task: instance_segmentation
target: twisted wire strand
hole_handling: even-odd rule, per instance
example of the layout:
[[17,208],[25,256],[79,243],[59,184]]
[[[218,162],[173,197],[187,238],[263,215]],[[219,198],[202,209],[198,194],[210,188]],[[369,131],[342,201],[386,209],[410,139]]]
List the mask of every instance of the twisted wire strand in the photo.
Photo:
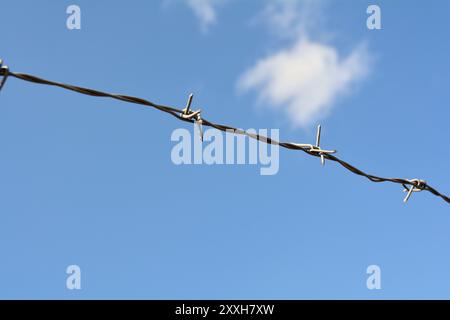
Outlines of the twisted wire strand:
[[187,109],[182,110],[174,107],[157,104],[141,98],[125,95],[109,93],[87,88],[52,81],[44,79],[28,74],[12,72],[5,68],[1,68],[0,73],[5,79],[8,76],[34,83],[58,87],[86,95],[98,97],[106,97],[122,101],[151,107],[169,114],[182,121],[193,123],[199,123],[205,126],[214,128],[223,132],[228,132],[240,135],[244,135],[248,137],[268,144],[277,145],[284,148],[292,150],[299,150],[304,152],[311,156],[324,158],[331,161],[336,162],[349,171],[357,175],[362,176],[373,182],[389,182],[402,185],[407,192],[416,191],[427,191],[441,198],[448,203],[450,203],[450,198],[429,185],[424,181],[415,179],[391,178],[386,178],[373,175],[365,172],[331,154],[336,151],[327,151],[315,148],[309,144],[300,144],[289,142],[283,142],[255,133],[248,132],[244,130],[225,125],[214,123],[199,117],[200,111],[191,112]]

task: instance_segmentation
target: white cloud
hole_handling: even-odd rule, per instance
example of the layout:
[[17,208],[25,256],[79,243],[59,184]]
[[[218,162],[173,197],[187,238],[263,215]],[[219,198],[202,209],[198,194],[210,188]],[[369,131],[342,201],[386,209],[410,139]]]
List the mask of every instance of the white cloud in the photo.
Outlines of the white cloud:
[[367,54],[364,46],[357,47],[353,52],[343,59],[339,57],[336,48],[302,38],[297,41],[294,46],[280,51],[259,61],[241,77],[238,84],[240,89],[244,90],[253,89],[258,89],[260,99],[286,112],[295,126],[308,126],[314,121],[326,116],[339,95],[348,91],[352,84],[367,74]]
[[[369,70],[369,55],[364,45],[358,45],[345,57],[340,56],[337,49],[331,45],[310,40],[308,32],[308,21],[317,16],[317,6],[311,7],[311,1],[287,1],[283,2],[277,1],[268,6],[264,12],[267,21],[271,27],[275,27],[279,30],[291,30],[291,33],[287,35],[292,44],[258,61],[239,78],[238,87],[241,91],[254,90],[258,91],[259,101],[285,113],[294,126],[306,127],[328,115],[339,97],[350,91],[357,82],[365,77]],[[282,33],[285,38],[286,33]]]
[[212,0],[186,0],[187,5],[192,9],[200,21],[203,30],[206,31],[208,27],[216,22],[216,14],[215,7],[216,1]]
[[322,15],[320,13],[324,4],[322,0],[271,0],[266,6],[259,18],[259,20],[267,23],[271,30],[276,32],[279,36],[290,37],[297,35],[307,29],[319,24],[322,19]]

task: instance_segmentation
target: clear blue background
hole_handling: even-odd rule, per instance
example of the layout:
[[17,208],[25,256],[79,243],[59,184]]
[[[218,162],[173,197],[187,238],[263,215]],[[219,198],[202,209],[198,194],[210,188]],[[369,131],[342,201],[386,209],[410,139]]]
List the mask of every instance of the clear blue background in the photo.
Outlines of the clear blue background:
[[[106,99],[94,98],[10,78],[0,96],[0,298],[209,298],[345,298],[450,298],[450,205],[428,193],[415,193],[407,205],[402,202],[404,195],[399,185],[371,183],[330,162],[323,168],[318,160],[293,151],[281,150],[279,175],[261,177],[257,166],[175,166],[170,160],[172,130],[181,127],[193,129],[169,116],[147,108]],[[53,80],[143,97],[161,103],[182,107],[190,90],[196,93],[194,106],[202,106],[206,118],[244,128],[281,128],[281,139],[302,142],[314,141],[314,126],[309,130],[292,130],[282,114],[257,110],[254,94],[236,95],[236,81],[240,74],[266,53],[283,45],[269,37],[267,29],[249,22],[265,5],[260,1],[231,2],[220,7],[219,22],[204,34],[189,8],[177,2],[166,7],[157,1],[45,1],[1,0],[0,55],[13,71],[30,73]],[[449,173],[450,63],[450,1],[375,1],[382,7],[382,31],[369,31],[366,27],[366,7],[374,1],[330,1],[324,13],[326,29],[339,35],[332,42],[344,54],[358,42],[365,41],[375,61],[371,74],[352,96],[341,99],[330,117],[323,121],[323,146],[337,148],[341,157],[373,174],[425,179],[444,193],[450,193]],[[74,2],[82,9],[82,30],[70,32],[66,27],[66,7]],[[66,268],[69,264],[78,264],[82,271],[82,290],[66,290]],[[382,291],[366,289],[366,268],[375,263],[382,269]]]

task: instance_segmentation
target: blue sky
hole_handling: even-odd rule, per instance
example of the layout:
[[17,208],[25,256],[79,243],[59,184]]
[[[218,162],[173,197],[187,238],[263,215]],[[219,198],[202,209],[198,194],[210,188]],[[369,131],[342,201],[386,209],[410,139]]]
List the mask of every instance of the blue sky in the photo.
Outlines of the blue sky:
[[[297,152],[280,149],[280,171],[274,176],[261,176],[256,165],[174,165],[171,160],[171,133],[178,128],[192,128],[164,114],[143,107],[110,100],[88,97],[55,88],[36,85],[10,78],[0,95],[0,195],[0,298],[111,298],[188,299],[244,298],[311,299],[450,298],[450,212],[448,204],[428,193],[416,193],[405,206],[401,186],[371,183],[329,162],[322,168],[319,160]],[[195,92],[194,107],[201,107],[205,118],[243,128],[279,128],[282,140],[313,143],[316,123],[323,125],[322,146],[337,149],[339,156],[366,171],[384,176],[424,179],[444,193],[450,193],[448,157],[450,82],[449,2],[441,1],[364,1],[321,1],[289,4],[272,1],[128,1],[42,1],[2,0],[0,55],[13,71],[29,73],[53,80],[142,97],[163,104],[183,107],[189,92]],[[66,29],[66,7],[72,4],[80,5],[82,16],[81,30]],[[366,26],[368,4],[378,4],[382,12],[382,30],[370,30]],[[66,289],[66,267],[73,264],[80,265],[82,290]],[[382,290],[367,290],[367,266],[380,265]]]

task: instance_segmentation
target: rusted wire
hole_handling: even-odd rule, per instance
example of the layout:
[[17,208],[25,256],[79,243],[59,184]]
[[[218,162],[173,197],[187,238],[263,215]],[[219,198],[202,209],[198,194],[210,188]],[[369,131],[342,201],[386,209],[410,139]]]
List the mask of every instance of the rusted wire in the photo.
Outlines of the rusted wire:
[[323,164],[325,159],[338,163],[343,167],[353,173],[367,178],[373,182],[389,182],[402,185],[408,193],[404,200],[406,202],[413,192],[423,191],[427,191],[441,198],[448,203],[450,203],[450,198],[436,190],[424,181],[419,179],[387,178],[376,176],[365,172],[333,155],[337,151],[333,150],[322,150],[319,145],[320,141],[320,127],[319,127],[316,141],[316,145],[277,141],[271,138],[229,126],[214,123],[200,117],[201,110],[191,111],[192,95],[189,97],[187,105],[183,110],[169,106],[157,104],[147,100],[131,96],[118,94],[114,94],[77,86],[47,80],[28,74],[11,72],[7,67],[1,67],[0,74],[4,78],[0,85],[2,87],[8,76],[34,83],[59,87],[68,90],[91,96],[100,97],[106,97],[118,100],[141,105],[148,106],[169,114],[182,121],[211,127],[224,132],[228,132],[249,137],[268,144],[277,145],[290,150],[300,150],[312,156],[321,158]]

